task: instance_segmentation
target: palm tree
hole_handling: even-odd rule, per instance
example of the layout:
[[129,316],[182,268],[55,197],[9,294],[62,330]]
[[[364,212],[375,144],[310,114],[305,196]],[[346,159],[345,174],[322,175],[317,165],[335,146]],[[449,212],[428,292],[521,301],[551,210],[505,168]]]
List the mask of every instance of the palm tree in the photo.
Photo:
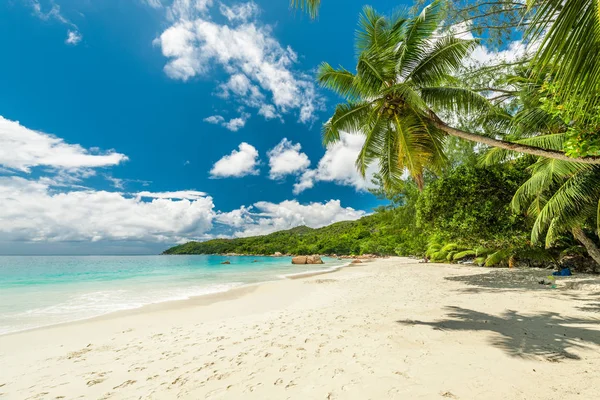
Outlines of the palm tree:
[[528,0],[527,3],[532,13],[530,28],[528,34],[530,41],[539,41],[540,45],[533,64],[533,72],[540,74],[544,74],[549,66],[555,66],[555,74],[552,79],[558,84],[560,94],[563,99],[578,98],[584,100],[580,103],[585,107],[594,107],[599,103],[600,73],[600,2],[596,0]]
[[[534,244],[544,241],[547,247],[551,246],[561,234],[569,232],[585,247],[591,257],[600,265],[600,250],[594,241],[587,236],[583,228],[587,227],[596,230],[600,227],[600,166],[596,165],[539,157],[530,165],[531,176],[516,192],[511,203],[513,210],[518,213],[523,212],[535,219],[530,238]],[[517,100],[520,104],[519,109],[506,127],[506,133],[514,137],[516,142],[551,149],[564,149],[567,124],[558,117],[547,112],[540,106],[539,98],[543,95],[538,84],[530,79],[515,78],[519,79]],[[496,148],[487,152],[481,160],[484,165],[499,163],[522,155]]]
[[419,187],[423,187],[423,173],[426,166],[435,172],[444,164],[443,145],[444,134],[431,120],[425,99],[435,103],[447,103],[446,96],[479,96],[461,88],[441,85],[450,79],[449,72],[456,68],[464,56],[477,43],[448,36],[434,39],[433,34],[439,23],[441,16],[439,3],[435,3],[415,19],[407,19],[399,16],[388,19],[379,14],[370,7],[365,7],[360,22],[356,45],[359,54],[356,73],[324,63],[319,67],[318,78],[320,83],[346,98],[347,103],[338,105],[332,117],[323,127],[325,145],[339,140],[340,131],[365,134],[365,143],[357,160],[357,167],[364,174],[368,165],[377,160],[384,185],[388,187],[398,182],[406,167]]
[[[364,166],[376,158],[380,159],[384,181],[389,183],[403,167],[407,167],[413,176],[418,179],[421,164],[432,163],[433,169],[438,168],[441,154],[433,155],[431,147],[441,144],[440,132],[470,141],[521,153],[567,161],[575,160],[587,164],[600,164],[600,156],[569,157],[560,149],[552,149],[502,140],[462,130],[447,124],[434,111],[469,112],[491,108],[490,104],[482,96],[461,86],[450,74],[460,68],[464,58],[476,45],[475,41],[461,40],[449,34],[441,35],[437,32],[442,20],[443,0],[435,0],[416,17],[411,19],[396,17],[389,19],[377,14],[371,7],[366,7],[360,23],[361,28],[357,42],[359,57],[355,74],[343,68],[335,69],[326,63],[320,66],[319,80],[323,86],[330,88],[346,99],[347,103],[338,107],[333,117],[325,126],[325,144],[337,140],[340,130],[356,131],[366,129],[363,133],[374,140],[369,152],[366,147],[357,166],[364,172]],[[391,131],[403,133],[394,140],[406,140],[414,133],[421,132],[413,139],[414,146],[424,150],[412,160],[407,148],[411,143],[406,141],[403,149],[399,148],[401,142],[386,141],[377,141],[377,137],[382,140],[382,136],[367,133],[381,131],[388,120],[388,128],[393,125],[390,120],[397,119]],[[293,0],[291,5],[316,11],[321,1]],[[385,147],[391,150],[395,146],[405,153],[394,155],[380,151]],[[389,117],[379,120],[374,118],[379,111],[385,111]],[[411,127],[408,131],[399,131],[400,127]],[[391,166],[400,161],[400,169]],[[427,130],[428,140],[422,135]]]
[[[530,167],[532,175],[516,192],[511,204],[516,212],[524,211],[536,219],[532,231],[531,238],[533,243],[540,242],[545,232],[545,243],[548,247],[553,244],[560,234],[570,231],[576,239],[583,244],[591,257],[600,265],[600,251],[595,243],[585,233],[582,227],[589,226],[597,229],[599,221],[598,217],[600,202],[600,166],[540,158]],[[555,135],[554,141],[561,141],[560,135]]]

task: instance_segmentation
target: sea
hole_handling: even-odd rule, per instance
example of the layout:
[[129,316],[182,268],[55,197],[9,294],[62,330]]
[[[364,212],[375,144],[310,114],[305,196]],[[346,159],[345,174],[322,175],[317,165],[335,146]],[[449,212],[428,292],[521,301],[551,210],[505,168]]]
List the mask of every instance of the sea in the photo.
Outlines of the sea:
[[[174,256],[156,255],[152,256],[0,256],[0,335],[57,324],[91,318],[117,311],[138,308],[150,304],[184,299],[227,291],[240,286],[282,279],[296,274],[333,269],[341,266],[346,262],[332,258],[323,258],[325,265],[291,265],[291,257],[226,256],[208,255],[180,255]],[[221,264],[227,260],[231,264]]]

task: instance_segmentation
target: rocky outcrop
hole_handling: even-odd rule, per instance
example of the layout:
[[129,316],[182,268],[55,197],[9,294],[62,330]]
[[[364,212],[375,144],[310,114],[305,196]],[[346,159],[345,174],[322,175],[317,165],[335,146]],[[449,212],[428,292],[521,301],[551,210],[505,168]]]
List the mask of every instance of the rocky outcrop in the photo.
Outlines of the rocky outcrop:
[[284,255],[280,252],[276,252],[272,255],[275,257],[281,257]]
[[317,255],[307,256],[307,264],[324,264],[320,256]]
[[307,256],[296,256],[292,258],[292,264],[307,264]]
[[231,262],[227,260],[228,261],[221,262],[221,264],[231,264]]
[[362,261],[358,259],[354,259],[351,263],[352,264],[360,264],[364,263]]
[[310,256],[297,256],[292,258],[292,264],[322,264],[324,263],[320,257],[320,256],[316,255],[312,255]]

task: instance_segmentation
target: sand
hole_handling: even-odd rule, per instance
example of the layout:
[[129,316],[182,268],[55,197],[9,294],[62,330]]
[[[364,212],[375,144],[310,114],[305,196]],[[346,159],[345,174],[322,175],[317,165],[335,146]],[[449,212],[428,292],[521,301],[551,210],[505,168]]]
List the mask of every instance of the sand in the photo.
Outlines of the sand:
[[274,282],[190,300],[162,304],[85,321],[0,336],[0,398],[13,399],[103,398],[130,399],[465,399],[593,399],[600,397],[600,279],[596,277],[563,278],[555,290],[537,283],[548,271],[495,270],[454,265],[419,264],[409,259],[395,258],[360,264],[326,275]]

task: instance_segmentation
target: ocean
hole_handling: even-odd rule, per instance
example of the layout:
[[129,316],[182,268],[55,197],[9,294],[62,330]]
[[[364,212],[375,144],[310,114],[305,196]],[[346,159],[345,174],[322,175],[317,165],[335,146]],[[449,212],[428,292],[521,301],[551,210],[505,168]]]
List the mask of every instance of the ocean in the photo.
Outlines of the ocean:
[[[291,265],[291,257],[223,256],[201,255],[179,256],[157,256],[0,256],[0,335],[44,326],[90,318],[117,311],[137,308],[150,304],[182,299],[225,291],[243,285],[283,279],[288,275],[335,268],[346,262],[325,257],[323,265]],[[232,264],[220,264],[227,259]]]

